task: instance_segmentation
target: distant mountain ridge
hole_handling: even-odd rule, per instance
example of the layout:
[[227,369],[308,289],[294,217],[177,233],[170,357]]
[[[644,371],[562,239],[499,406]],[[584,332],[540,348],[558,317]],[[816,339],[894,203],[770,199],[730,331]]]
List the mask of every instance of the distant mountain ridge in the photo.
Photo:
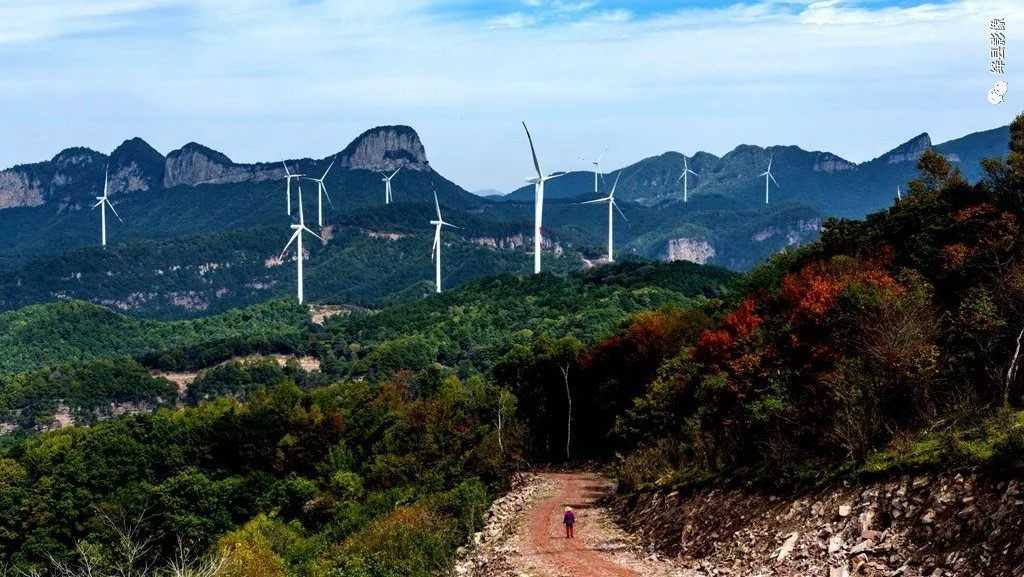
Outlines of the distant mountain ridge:
[[[981,177],[979,161],[985,157],[1005,155],[1008,141],[1008,125],[934,145],[928,133],[921,133],[875,159],[858,164],[827,151],[808,151],[796,146],[775,146],[763,147],[741,144],[721,157],[701,151],[688,158],[689,165],[699,176],[690,176],[689,199],[705,195],[719,195],[754,204],[764,202],[764,179],[758,175],[765,171],[770,157],[779,186],[771,185],[770,196],[775,202],[799,202],[827,215],[859,217],[888,204],[895,195],[895,186],[904,184],[916,175],[916,161],[925,150],[933,148],[943,154],[960,169],[970,181]],[[621,173],[617,197],[649,205],[683,200],[683,187],[679,180],[683,165],[683,155],[676,152],[667,152],[603,174],[603,191]],[[574,171],[546,185],[545,198],[578,198],[593,196],[593,171]],[[507,201],[532,202],[533,187],[524,186],[504,196]]]
[[[190,142],[164,156],[139,137],[125,141],[108,155],[86,148],[70,148],[62,151],[49,161],[15,166],[0,172],[0,209],[37,206],[52,202],[63,203],[63,207],[82,208],[90,198],[102,192],[104,169],[109,166],[111,195],[207,184],[231,184],[284,179],[284,168],[280,161],[249,164],[235,163],[225,154],[195,142]],[[307,171],[319,175],[333,158],[337,158],[336,168],[349,170],[392,171],[399,168],[416,171],[431,171],[424,147],[415,130],[407,126],[382,126],[365,131],[338,153],[320,160],[304,159],[284,160],[296,171]]]
[[[0,172],[0,310],[59,299],[82,299],[154,319],[200,316],[294,294],[295,267],[278,257],[298,212],[285,214],[284,168],[279,162],[235,164],[226,154],[193,142],[163,156],[140,138],[132,138],[107,155],[84,148],[68,148],[49,160]],[[859,216],[892,205],[896,185],[916,177],[915,157],[932,143],[924,133],[873,160],[857,165],[829,152],[808,152],[794,146],[762,148],[743,144],[722,157],[698,152],[688,162],[701,175],[691,181],[689,203],[681,202],[678,179],[683,159],[678,152],[667,152],[606,174],[601,192],[621,173],[617,199],[628,220],[615,219],[616,257],[695,262],[744,271],[781,250],[815,240],[826,216]],[[307,245],[307,296],[314,301],[374,306],[431,292],[430,227],[435,192],[449,220],[462,228],[446,233],[445,280],[449,288],[481,276],[529,270],[533,212],[532,189],[501,198],[479,197],[431,169],[422,141],[410,126],[386,126],[368,129],[341,150],[326,183],[333,202],[324,202],[324,242]],[[593,172],[572,172],[549,183],[544,224],[544,270],[560,273],[606,263],[607,213],[604,207],[577,203],[593,195]],[[1007,129],[976,133],[933,147],[961,166],[966,177],[977,179],[979,159],[1006,153]],[[102,189],[104,169],[109,166],[113,204],[124,221],[108,219],[109,247],[98,247],[98,213],[89,209]],[[287,160],[293,172],[320,176],[333,158]],[[765,206],[762,173],[770,153],[781,188],[771,188],[771,203]],[[302,183],[306,223],[316,227],[316,189],[308,181]],[[393,203],[385,207],[380,170],[396,170]]]

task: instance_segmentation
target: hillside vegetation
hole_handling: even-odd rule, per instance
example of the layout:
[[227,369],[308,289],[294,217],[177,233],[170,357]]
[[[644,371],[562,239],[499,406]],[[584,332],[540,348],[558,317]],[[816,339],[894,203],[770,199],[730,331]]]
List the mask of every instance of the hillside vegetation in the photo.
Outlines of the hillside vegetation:
[[447,294],[387,308],[368,314],[334,318],[325,325],[322,355],[340,371],[385,373],[400,368],[420,369],[434,362],[460,368],[463,372],[486,371],[513,345],[532,342],[540,336],[571,337],[590,344],[614,331],[635,312],[650,309],[699,305],[724,293],[736,275],[725,270],[685,263],[626,263],[562,277],[548,275],[520,277],[505,275],[479,281]]
[[[234,349],[272,351],[276,348],[297,348],[308,321],[306,309],[292,302],[278,301],[230,311],[220,315],[195,320],[164,322],[132,318],[79,300],[31,306],[0,314],[0,373],[25,371],[41,367],[106,357],[140,357],[149,355],[175,369],[170,359],[177,357],[179,368],[204,365],[205,359],[224,359],[235,353]],[[180,359],[184,350],[190,358]]]
[[[481,526],[483,510],[514,470],[530,463],[610,463],[624,492],[738,483],[776,492],[905,471],[975,467],[981,474],[1018,476],[1024,468],[1024,386],[1019,355],[1024,333],[1024,116],[1012,124],[1009,157],[984,161],[985,178],[971,185],[938,152],[926,152],[905,200],[862,221],[829,220],[819,243],[781,254],[745,276],[687,264],[625,263],[566,276],[498,277],[476,281],[447,294],[329,319],[324,327],[306,325],[291,334],[294,306],[275,302],[267,326],[285,330],[284,346],[318,355],[322,372],[310,374],[264,361],[231,362],[206,371],[196,380],[195,407],[129,416],[18,439],[0,452],[0,560],[26,572],[57,561],[125,564],[108,519],[131,519],[150,546],[138,565],[172,556],[179,537],[189,549],[217,556],[230,575],[384,577],[423,577],[448,572],[456,549]],[[185,366],[205,357],[204,333],[249,347],[238,319],[153,325],[91,310],[85,329],[106,336],[100,349],[74,327],[51,321],[32,334],[23,319],[45,315],[46,307],[0,317],[21,336],[10,341],[22,365],[43,354],[49,338],[65,358],[135,353],[148,366]],[[137,336],[129,353],[114,345],[114,332]],[[171,339],[176,352],[157,347],[158,339]],[[125,363],[127,379],[139,372],[129,359]]]
[[[844,473],[877,474],[920,467],[1023,464],[1024,427],[1018,414],[1024,395],[1019,356],[1024,328],[1024,119],[1013,122],[1009,158],[984,161],[985,178],[972,186],[939,153],[925,152],[919,163],[920,175],[902,202],[863,221],[829,220],[819,243],[781,256],[747,276],[725,306],[707,310],[711,317],[653,314],[640,319],[628,330],[571,359],[584,401],[619,397],[619,404],[576,405],[602,436],[580,435],[580,450],[609,457],[608,446],[624,450],[619,467],[624,489],[727,477],[780,485],[822,482]],[[561,379],[547,371],[547,380],[530,386],[557,394]]]

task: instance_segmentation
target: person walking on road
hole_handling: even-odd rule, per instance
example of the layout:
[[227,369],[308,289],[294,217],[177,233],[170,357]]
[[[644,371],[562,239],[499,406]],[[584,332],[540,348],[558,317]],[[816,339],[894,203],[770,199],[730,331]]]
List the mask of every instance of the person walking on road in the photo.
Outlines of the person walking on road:
[[566,506],[565,511],[563,518],[563,524],[565,525],[566,533],[566,538],[571,539],[575,537],[574,533],[575,515],[571,507]]

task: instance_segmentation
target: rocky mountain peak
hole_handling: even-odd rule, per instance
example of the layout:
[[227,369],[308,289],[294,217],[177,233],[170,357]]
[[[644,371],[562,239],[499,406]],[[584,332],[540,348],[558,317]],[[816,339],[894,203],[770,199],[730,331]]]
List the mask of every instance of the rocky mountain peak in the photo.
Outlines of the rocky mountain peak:
[[933,145],[928,133],[925,132],[918,135],[882,156],[881,160],[888,164],[892,164],[906,162],[916,162],[922,153]]
[[236,164],[225,154],[194,142],[189,142],[181,148],[169,153],[166,158],[163,175],[163,187],[170,188],[181,185],[192,186],[203,184],[223,184],[284,178],[283,167],[271,165],[254,165]]
[[112,193],[126,193],[151,190],[162,186],[165,160],[162,155],[141,138],[135,137],[124,142],[111,153],[109,160],[110,181]]
[[422,171],[430,169],[422,142],[414,129],[408,126],[398,125],[376,127],[362,133],[338,154],[338,162],[341,167],[351,169],[378,170],[387,171],[399,168]]
[[53,157],[51,161],[57,169],[65,168],[82,167],[93,163],[105,161],[107,157],[101,153],[85,147],[72,147],[63,150]]

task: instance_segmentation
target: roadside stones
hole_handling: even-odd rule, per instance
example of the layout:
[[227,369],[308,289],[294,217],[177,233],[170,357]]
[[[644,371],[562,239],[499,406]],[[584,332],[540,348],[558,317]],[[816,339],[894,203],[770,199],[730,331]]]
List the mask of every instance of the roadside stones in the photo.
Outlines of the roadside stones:
[[777,561],[783,561],[790,555],[794,548],[799,537],[799,533],[793,531],[785,541],[778,551],[777,557]]

